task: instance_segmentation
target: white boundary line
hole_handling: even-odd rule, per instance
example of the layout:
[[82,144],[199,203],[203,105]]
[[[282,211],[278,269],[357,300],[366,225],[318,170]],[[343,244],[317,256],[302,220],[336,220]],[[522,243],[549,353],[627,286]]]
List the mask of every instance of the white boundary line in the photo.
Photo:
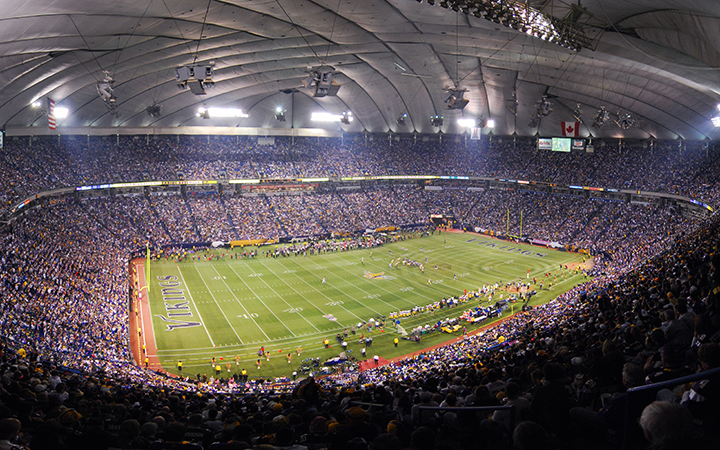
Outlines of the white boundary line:
[[[267,287],[267,288],[271,289],[275,295],[285,303],[289,308],[293,308],[283,297],[278,294],[273,287],[271,287],[261,276],[261,280]],[[296,313],[319,333],[321,331],[311,322],[304,316],[299,312]],[[284,282],[281,277],[278,277],[264,262],[260,261],[263,266],[264,267],[280,280]],[[306,298],[293,288],[291,288],[295,293],[299,295],[304,299]],[[256,272],[252,267],[248,266],[255,274]]]
[[211,337],[209,332],[201,315],[199,310],[195,304],[194,300],[190,291],[189,287],[185,281],[180,268],[179,265],[176,265],[179,274],[181,278],[185,288],[187,291],[191,301],[197,313],[202,325],[205,330],[208,337],[214,348],[215,344]]
[[217,301],[217,300],[202,276],[199,271],[199,268],[195,267],[199,277],[207,289],[209,293],[213,299],[221,313],[224,317],[236,336],[240,342],[242,346],[244,343],[231,323],[223,310]]
[[269,337],[255,320],[250,313],[227,284],[221,274],[220,275],[215,266],[211,266],[214,270],[217,275],[218,275],[225,286],[240,306],[242,307],[246,314],[253,322],[256,326],[270,342],[271,339]]
[[[150,313],[150,317],[147,319],[143,313],[142,302],[142,291],[141,294],[141,298],[137,300],[138,313],[143,326],[143,331],[145,331],[146,327],[145,321],[146,319],[150,321],[149,327],[153,330],[153,340],[155,345],[156,353],[158,348],[153,327],[151,304],[149,294],[149,280],[144,280],[146,285],[145,296],[147,299],[148,305],[148,309]],[[144,265],[142,264],[136,263],[136,273],[138,273],[138,288],[140,288],[140,273],[142,272],[143,279],[145,279],[145,274]],[[146,332],[143,332],[142,338],[143,338],[143,343],[147,348]],[[146,349],[146,354],[141,356],[141,360],[148,354]],[[138,266],[143,267],[142,271],[138,270]],[[143,364],[144,360],[139,362],[139,364]]]
[[[338,291],[346,297],[359,304],[363,307],[373,312],[377,315],[383,315],[377,311],[365,304],[354,298],[338,287],[331,284],[326,284],[331,288]],[[302,268],[305,268],[299,263],[298,263],[294,258],[290,260],[296,262],[294,263]],[[299,278],[303,281],[310,286],[308,282],[295,274]],[[362,319],[353,313],[357,317],[362,321],[365,321],[365,319]],[[330,298],[321,293],[322,295],[331,300]],[[309,270],[307,271],[314,274],[315,273]],[[356,287],[354,284],[351,286]],[[361,289],[364,293],[365,291]],[[387,304],[387,302],[386,305],[391,306]]]
[[[268,270],[281,280],[286,286],[291,288],[295,292],[299,295],[309,304],[319,311],[324,315],[328,315],[325,311],[315,304],[308,299],[307,299],[305,295],[299,292],[288,283],[276,274],[269,267]],[[304,280],[295,273],[292,273],[288,275],[292,275],[304,282],[310,287],[311,287],[314,293],[329,298],[310,285]],[[360,317],[352,313],[341,305],[336,305],[339,306],[347,312],[351,313],[353,315],[358,319],[362,320]],[[278,261],[277,262],[280,266],[288,270],[287,266]],[[335,323],[339,325],[343,328],[347,327],[337,320]],[[263,263],[264,267],[266,265]]]
[[[255,292],[235,270],[231,265],[227,265],[233,272],[243,283],[252,293],[265,307],[287,330],[291,333],[293,337],[297,337],[297,335],[279,318]],[[263,334],[268,335],[263,332]],[[217,269],[216,270],[217,273]]]

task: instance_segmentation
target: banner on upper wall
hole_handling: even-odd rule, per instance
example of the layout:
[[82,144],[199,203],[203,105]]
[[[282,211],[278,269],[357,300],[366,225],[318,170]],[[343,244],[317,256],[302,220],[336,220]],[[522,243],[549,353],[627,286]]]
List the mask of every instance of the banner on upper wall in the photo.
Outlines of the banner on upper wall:
[[583,139],[573,139],[572,142],[572,150],[581,150],[585,148],[585,140]]
[[481,140],[482,133],[482,129],[478,127],[473,127],[471,130],[470,140]]

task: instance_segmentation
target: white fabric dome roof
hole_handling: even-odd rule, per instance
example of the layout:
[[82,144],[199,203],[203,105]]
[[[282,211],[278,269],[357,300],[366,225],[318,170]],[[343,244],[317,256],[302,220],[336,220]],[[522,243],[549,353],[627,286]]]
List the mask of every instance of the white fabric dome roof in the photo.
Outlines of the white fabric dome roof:
[[[577,103],[583,111],[580,134],[604,137],[710,139],[719,137],[709,119],[720,112],[720,8],[715,0],[584,0],[587,13],[580,17],[595,47],[575,52],[489,21],[413,0],[46,0],[23,0],[4,4],[0,43],[0,121],[5,128],[47,127],[47,121],[30,103],[50,97],[71,113],[57,124],[62,127],[168,127],[209,125],[283,128],[318,128],[310,119],[311,111],[338,113],[351,109],[356,120],[349,124],[331,123],[320,126],[350,132],[434,133],[430,115],[444,115],[443,133],[463,133],[455,118],[494,118],[496,135],[560,135],[560,121],[572,121]],[[215,87],[202,97],[177,89],[174,68],[193,63],[214,63]],[[309,69],[325,63],[335,68],[341,87],[337,97],[314,98],[301,84]],[[640,126],[628,129],[612,126],[600,129],[589,127],[599,107],[637,118]],[[251,114],[249,118],[204,120],[195,116],[199,106],[238,107]],[[95,87],[108,70],[114,79],[119,117],[111,116]],[[471,101],[463,111],[446,110],[443,89],[455,85],[469,90],[464,97]],[[569,12],[567,3],[547,0],[528,3],[545,14],[563,17]],[[548,94],[554,111],[534,128],[528,125],[542,94]],[[155,101],[163,107],[160,118],[149,117],[145,108]],[[276,122],[273,112],[278,105],[287,110],[285,122]],[[398,125],[394,119],[407,112],[406,125]],[[517,99],[517,115],[512,113],[513,92]]]

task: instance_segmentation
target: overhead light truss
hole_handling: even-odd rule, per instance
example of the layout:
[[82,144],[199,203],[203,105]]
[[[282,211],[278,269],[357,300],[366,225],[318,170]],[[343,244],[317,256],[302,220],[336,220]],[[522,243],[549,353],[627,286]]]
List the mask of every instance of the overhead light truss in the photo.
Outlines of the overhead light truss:
[[213,79],[214,69],[212,65],[191,65],[189,66],[182,66],[175,69],[176,80],[179,89],[182,90],[189,88],[194,95],[206,95],[205,89],[214,87],[214,83]]
[[104,76],[103,80],[97,82],[96,87],[99,96],[103,100],[111,115],[118,118],[117,101],[113,88],[115,80],[108,71],[104,71]]
[[464,98],[464,95],[467,90],[468,89],[447,88],[447,93],[444,99],[447,109],[452,110],[461,110],[465,108],[469,102],[469,100]]
[[334,78],[335,71],[333,67],[329,66],[321,66],[316,69],[312,70],[302,82],[305,88],[312,88],[314,91],[313,96],[317,97],[336,96],[341,86]]
[[[564,18],[558,18],[530,7],[528,3],[510,0],[427,0],[427,4],[434,5],[494,22],[574,51],[579,51],[583,48],[592,49],[592,40],[587,34],[579,23],[579,19],[588,12],[579,5],[572,5],[571,11]],[[422,0],[418,0],[421,4]]]

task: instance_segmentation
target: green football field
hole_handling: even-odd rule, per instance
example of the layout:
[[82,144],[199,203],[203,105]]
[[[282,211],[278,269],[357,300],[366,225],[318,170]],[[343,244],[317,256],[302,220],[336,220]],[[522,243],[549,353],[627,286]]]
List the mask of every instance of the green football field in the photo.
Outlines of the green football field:
[[[584,280],[584,275],[568,271],[567,280],[560,276],[550,292],[544,274],[557,271],[561,264],[579,263],[583,256],[529,245],[511,243],[473,234],[444,233],[440,235],[411,239],[374,248],[304,256],[269,258],[261,254],[275,247],[260,247],[256,259],[230,259],[229,254],[243,250],[213,249],[216,255],[226,255],[223,259],[210,261],[155,261],[151,263],[150,304],[157,355],[165,370],[178,374],[177,361],[183,361],[183,375],[215,374],[210,362],[213,357],[222,367],[222,376],[227,376],[226,363],[230,362],[233,373],[245,368],[251,378],[288,376],[309,358],[327,359],[338,355],[342,350],[334,337],[355,325],[398,311],[431,304],[445,297],[456,296],[488,284],[526,279],[528,269],[531,277],[545,280],[545,289],[532,298],[531,304],[544,303]],[[383,332],[368,333],[367,327],[348,337],[350,355],[360,359],[360,333],[373,337],[373,344],[368,350],[368,359],[376,354],[386,359],[414,352],[456,337],[446,333],[435,333],[423,338],[420,344],[403,339],[395,348],[396,327],[388,321]],[[432,324],[446,317],[459,317],[463,310],[489,304],[485,297],[454,307],[401,319],[401,326],[408,331],[420,325]],[[391,260],[403,257],[425,264],[425,271],[401,263],[394,268],[389,267]],[[270,354],[270,362],[263,356],[259,370],[256,363],[261,346]],[[499,291],[492,300],[508,297],[510,293]],[[328,350],[322,345],[325,337],[331,342]],[[504,316],[520,308],[518,302]]]

